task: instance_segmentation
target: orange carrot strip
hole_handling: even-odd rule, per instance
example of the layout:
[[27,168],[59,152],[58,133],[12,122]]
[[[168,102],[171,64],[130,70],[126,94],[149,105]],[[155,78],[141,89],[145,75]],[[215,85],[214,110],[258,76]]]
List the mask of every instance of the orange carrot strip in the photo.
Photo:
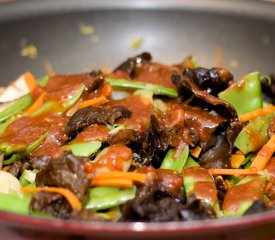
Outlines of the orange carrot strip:
[[24,78],[27,85],[29,89],[32,99],[35,99],[37,95],[37,93],[40,93],[41,88],[36,81],[34,76],[30,72],[26,72],[24,75]]
[[191,153],[189,154],[196,158],[198,158],[202,150],[202,148],[198,146],[197,145],[194,149],[190,149],[189,151]]
[[230,159],[231,163],[231,166],[236,169],[238,169],[241,165],[245,159],[245,156],[242,154],[232,154]]
[[255,119],[256,118],[260,116],[267,115],[265,114],[270,114],[275,112],[275,106],[273,105],[269,105],[271,106],[267,106],[267,107],[256,110],[255,111],[240,115],[239,118],[239,122],[244,122]]
[[94,180],[105,179],[115,179],[117,178],[122,179],[126,179],[138,182],[144,183],[147,177],[147,174],[134,172],[124,172],[115,171],[111,172],[102,172],[98,173],[94,179]]
[[257,169],[255,167],[251,167],[247,169],[208,169],[211,174],[214,175],[250,175],[257,174]]
[[117,178],[109,178],[105,179],[95,179],[91,182],[91,186],[106,186],[117,187],[128,188],[132,188],[133,186],[133,181],[129,179]]
[[90,106],[96,106],[101,105],[109,101],[106,97],[102,96],[95,98],[84,101],[80,104],[79,109],[80,109]]
[[3,167],[2,171],[8,171],[11,167],[11,165],[7,165]]
[[275,150],[275,134],[274,134],[265,145],[261,148],[256,157],[253,161],[251,165],[251,167],[255,167],[258,171],[264,170],[265,167],[267,163],[268,163],[272,156]]
[[22,192],[29,193],[34,193],[38,192],[43,191],[49,192],[56,193],[63,195],[67,200],[73,209],[79,211],[83,208],[82,207],[81,203],[75,194],[71,191],[65,188],[53,187],[22,187],[21,190]]
[[42,92],[39,96],[34,102],[26,111],[27,115],[30,116],[43,105],[45,96],[46,96],[46,92],[44,91],[42,91]]

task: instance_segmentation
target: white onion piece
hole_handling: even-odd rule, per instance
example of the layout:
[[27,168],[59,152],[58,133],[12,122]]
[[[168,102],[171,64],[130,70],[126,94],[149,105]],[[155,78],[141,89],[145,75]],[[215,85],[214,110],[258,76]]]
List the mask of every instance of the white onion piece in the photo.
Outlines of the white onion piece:
[[16,177],[9,173],[5,171],[0,171],[0,191],[1,193],[10,194],[16,192],[20,192],[21,186],[20,182],[19,181]]

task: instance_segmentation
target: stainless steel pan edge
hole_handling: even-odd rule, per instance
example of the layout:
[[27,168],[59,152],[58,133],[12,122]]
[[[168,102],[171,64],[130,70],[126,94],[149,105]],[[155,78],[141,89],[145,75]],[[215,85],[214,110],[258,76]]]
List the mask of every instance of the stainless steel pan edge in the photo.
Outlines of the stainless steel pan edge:
[[215,11],[217,13],[226,14],[233,14],[241,16],[254,17],[258,17],[262,19],[266,19],[275,20],[275,4],[270,1],[250,0],[192,0],[194,1],[186,0],[76,0],[46,0],[42,1],[38,0],[8,0],[0,6],[0,21],[6,21],[15,18],[27,17],[52,13],[77,11],[82,11],[92,9],[165,9],[198,11],[211,12]]

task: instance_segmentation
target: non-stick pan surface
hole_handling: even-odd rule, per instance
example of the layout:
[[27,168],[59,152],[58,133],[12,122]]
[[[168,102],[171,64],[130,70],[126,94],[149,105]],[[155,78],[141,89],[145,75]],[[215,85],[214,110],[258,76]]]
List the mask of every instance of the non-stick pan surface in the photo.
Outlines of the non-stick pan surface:
[[[128,57],[144,51],[151,52],[155,60],[168,64],[180,62],[185,56],[193,55],[201,66],[210,67],[216,65],[216,51],[220,55],[224,67],[229,68],[236,78],[251,71],[259,70],[263,74],[275,73],[275,4],[257,1],[184,1],[88,1],[84,0],[78,1],[67,0],[49,1],[18,1],[0,4],[0,85],[6,85],[26,71],[32,71],[37,78],[46,74],[45,61],[51,64],[57,73],[75,73],[87,71],[92,68],[106,66],[113,68]],[[54,220],[46,220],[0,212],[0,238],[7,239],[15,238],[20,239],[32,238],[47,239],[86,239],[90,238],[97,239],[164,239],[168,238],[172,239],[268,239],[275,236],[274,228],[275,216],[271,213],[262,214],[235,219],[201,222],[152,224],[136,223],[88,223]],[[37,56],[31,57],[22,56],[22,48],[30,45],[37,47]],[[131,43],[138,38],[142,40],[140,48],[132,48]],[[91,33],[87,34],[79,29],[80,25],[88,26]]]
[[[78,4],[74,1],[20,1],[0,5],[0,58],[1,86],[13,80],[27,70],[32,72],[38,77],[45,74],[44,61],[49,61],[57,73],[75,73],[89,70],[90,68],[106,66],[113,67],[117,65],[127,57],[145,51],[151,52],[155,60],[167,63],[178,63],[187,55],[193,55],[201,66],[210,67],[215,66],[215,52],[219,49],[223,56],[223,65],[228,68],[235,74],[236,78],[251,71],[258,70],[265,74],[275,72],[275,4],[268,3],[261,4],[250,1],[233,2],[229,4],[223,1],[206,2],[204,8],[195,1],[192,5],[179,1],[149,1],[133,1],[132,5],[124,1],[104,1],[99,5],[100,1],[82,1]],[[37,57],[33,59],[21,56],[22,45],[34,45],[37,49]],[[95,33],[87,35],[83,34],[78,27],[82,24],[92,26]],[[136,49],[131,48],[131,42],[138,38],[142,38],[142,45]]]

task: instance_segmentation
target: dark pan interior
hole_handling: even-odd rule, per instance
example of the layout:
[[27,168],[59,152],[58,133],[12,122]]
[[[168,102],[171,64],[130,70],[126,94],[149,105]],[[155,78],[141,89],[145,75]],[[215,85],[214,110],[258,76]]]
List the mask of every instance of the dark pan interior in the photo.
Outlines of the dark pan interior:
[[[211,67],[215,65],[215,52],[217,48],[222,49],[223,60],[224,66],[230,69],[237,78],[250,71],[258,70],[265,74],[275,73],[275,20],[271,18],[248,15],[235,14],[231,12],[216,12],[214,6],[212,10],[195,9],[155,9],[151,8],[147,9],[140,8],[114,9],[110,8],[101,9],[90,8],[56,12],[45,9],[43,14],[32,14],[18,17],[0,18],[0,59],[1,85],[5,85],[27,70],[33,72],[38,78],[46,73],[44,63],[45,59],[49,61],[57,73],[74,73],[87,71],[91,68],[106,66],[113,67],[117,65],[126,58],[144,51],[151,52],[155,60],[170,64],[180,62],[186,55],[193,55],[203,67]],[[29,44],[34,44],[38,50],[37,59],[24,58],[20,56],[21,44],[24,40]],[[84,35],[79,30],[79,23],[83,23],[93,26],[95,31],[93,35]],[[129,46],[133,40],[141,37],[144,41],[139,49],[133,49]],[[98,43],[92,43],[91,39],[95,34],[98,39]]]

